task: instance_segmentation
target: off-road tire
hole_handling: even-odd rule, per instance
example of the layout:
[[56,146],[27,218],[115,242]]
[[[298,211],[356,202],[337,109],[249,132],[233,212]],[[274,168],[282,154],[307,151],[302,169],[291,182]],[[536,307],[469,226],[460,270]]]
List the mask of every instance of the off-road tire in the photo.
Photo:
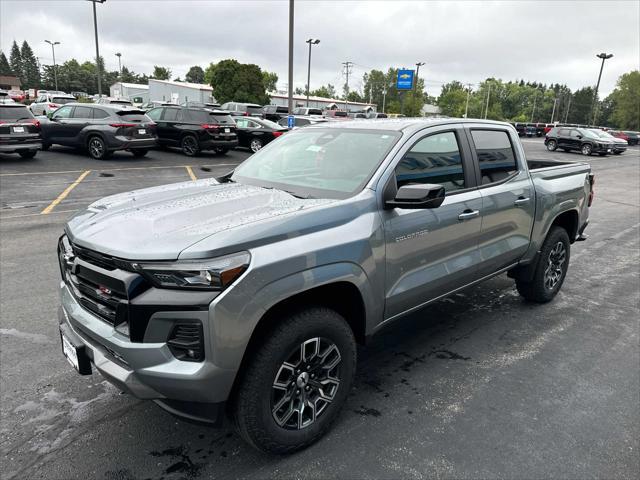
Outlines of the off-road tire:
[[[516,279],[516,287],[521,296],[530,301],[541,303],[546,303],[552,300],[557,294],[561,288],[567,273],[570,259],[570,241],[566,229],[554,225],[550,230],[543,244],[537,259],[537,263],[533,277],[531,281],[527,281]],[[545,273],[549,263],[552,250],[557,246],[560,241],[564,246],[566,257],[562,269],[562,273],[556,284],[552,288],[548,288],[545,284]]]
[[[312,444],[325,434],[337,417],[342,406],[346,400],[353,381],[356,367],[356,344],[352,330],[343,317],[333,310],[319,306],[314,306],[286,314],[268,333],[263,335],[264,340],[251,355],[232,397],[229,414],[236,429],[242,438],[257,449],[270,453],[285,454],[302,449]],[[340,356],[339,384],[332,402],[328,404],[323,412],[309,425],[297,430],[287,429],[277,424],[272,411],[272,392],[274,380],[284,362],[288,359],[291,351],[306,341],[318,337],[328,339],[338,348]]]

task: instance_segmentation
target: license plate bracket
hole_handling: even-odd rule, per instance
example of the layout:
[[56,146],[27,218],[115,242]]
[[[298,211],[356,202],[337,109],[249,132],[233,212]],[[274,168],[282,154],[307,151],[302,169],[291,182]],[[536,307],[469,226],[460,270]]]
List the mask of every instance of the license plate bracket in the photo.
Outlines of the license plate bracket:
[[146,135],[146,129],[138,129],[138,134],[141,135]]
[[86,353],[84,345],[75,344],[68,333],[66,333],[66,329],[64,325],[60,325],[60,332],[62,352],[69,363],[82,375],[91,375],[92,371],[91,362]]
[[25,131],[24,127],[20,126],[14,126],[13,129],[14,133],[24,133]]

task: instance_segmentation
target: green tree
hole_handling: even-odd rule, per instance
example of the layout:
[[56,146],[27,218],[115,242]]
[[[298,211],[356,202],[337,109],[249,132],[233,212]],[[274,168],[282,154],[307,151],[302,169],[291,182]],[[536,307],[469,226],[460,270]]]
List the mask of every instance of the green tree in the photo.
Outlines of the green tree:
[[592,107],[594,95],[594,89],[591,87],[583,87],[585,88],[578,89],[572,96],[570,108],[568,116],[566,116],[568,123],[583,124],[590,124],[591,122],[590,116],[592,111]]
[[15,40],[14,41],[10,53],[10,57],[9,61],[12,73],[16,76],[21,77],[23,76],[22,63],[22,59],[20,50]]
[[458,80],[442,85],[442,90],[436,102],[443,115],[454,117],[464,117],[467,95],[465,87]]
[[0,51],[0,75],[10,75],[11,73],[11,67],[4,53],[5,52]]
[[151,78],[159,80],[169,80],[171,76],[172,71],[168,68],[155,65],[154,64],[154,69]]
[[40,84],[40,73],[37,60],[31,48],[25,39],[21,48],[22,74],[23,78],[22,79],[23,88],[39,88]]
[[325,98],[336,98],[337,94],[334,86],[330,84],[325,85],[327,86],[322,86],[319,88],[310,92],[310,95]]
[[274,72],[263,71],[262,74],[264,87],[266,92],[275,92],[277,89],[278,75]]
[[266,95],[263,74],[262,70],[257,65],[251,64],[242,64],[234,59],[225,59],[216,64],[210,64],[205,71],[205,81],[213,87],[213,92],[215,97],[221,104],[229,101],[248,102],[262,104],[267,104],[270,98]]
[[201,66],[191,66],[185,77],[186,82],[195,83],[201,84],[204,83],[205,79],[204,71]]
[[611,95],[615,106],[614,110],[612,114],[612,119],[618,127],[627,130],[637,131],[640,130],[640,71],[634,70],[619,77],[616,87]]

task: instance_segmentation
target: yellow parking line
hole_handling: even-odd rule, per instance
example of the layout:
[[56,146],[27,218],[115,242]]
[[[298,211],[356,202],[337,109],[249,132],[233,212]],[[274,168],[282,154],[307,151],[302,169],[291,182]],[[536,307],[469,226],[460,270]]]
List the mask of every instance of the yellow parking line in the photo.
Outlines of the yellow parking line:
[[87,170],[80,175],[77,180],[70,185],[50,204],[40,213],[43,214],[49,214],[55,207],[57,205],[63,200],[64,200],[71,191],[91,172],[91,170]]
[[191,167],[192,166],[185,166],[186,169],[191,179],[191,180],[196,181],[197,179],[197,178],[194,173]]

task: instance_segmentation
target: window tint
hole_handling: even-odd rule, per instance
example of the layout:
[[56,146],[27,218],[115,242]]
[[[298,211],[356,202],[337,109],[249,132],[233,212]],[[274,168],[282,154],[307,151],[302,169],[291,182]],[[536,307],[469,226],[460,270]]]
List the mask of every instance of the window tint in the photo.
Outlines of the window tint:
[[[303,126],[308,125],[311,123],[310,120],[301,118],[295,118],[295,126]],[[288,126],[288,119],[284,119],[285,121],[284,125],[287,126]]]
[[570,133],[569,129],[559,129],[558,131],[558,135],[561,136],[569,136],[570,134]]
[[0,106],[0,120],[10,120],[29,119],[33,119],[33,116],[26,106],[20,106],[12,107],[14,106],[8,107]]
[[74,118],[83,119],[92,119],[93,117],[93,113],[92,108],[88,107],[76,106],[73,115]]
[[173,121],[177,120],[179,111],[179,109],[175,108],[167,108],[164,113],[163,120],[168,121]]
[[147,116],[153,120],[156,121],[160,120],[161,115],[163,110],[162,108],[155,108],[147,112]]
[[571,136],[572,138],[576,138],[583,135],[581,133],[577,130],[571,130]]
[[323,110],[319,109],[310,108],[308,112],[309,115],[322,115],[322,111]]
[[93,114],[93,118],[96,119],[102,119],[110,117],[109,113],[104,110],[100,108],[94,108]]
[[248,128],[249,121],[245,118],[239,117],[235,120],[236,125],[240,128]]
[[471,133],[477,154],[479,162],[483,185],[500,181],[506,178],[517,171],[515,156],[507,131],[491,130],[472,130]]
[[73,108],[72,106],[63,106],[65,107],[61,107],[55,111],[52,117],[53,118],[60,119],[69,118],[71,115]]
[[148,122],[149,118],[145,114],[141,112],[129,111],[124,111],[116,113],[124,121],[137,123]]
[[247,113],[252,114],[261,114],[262,110],[262,107],[258,106],[247,106],[246,109]]
[[76,101],[75,97],[52,97],[52,102],[57,104],[62,105],[69,103],[76,102]]
[[453,191],[465,188],[464,174],[458,141],[454,132],[445,132],[426,137],[419,141],[405,155],[399,163],[395,170],[398,187],[411,183],[428,184],[439,184],[444,186],[447,192]]

